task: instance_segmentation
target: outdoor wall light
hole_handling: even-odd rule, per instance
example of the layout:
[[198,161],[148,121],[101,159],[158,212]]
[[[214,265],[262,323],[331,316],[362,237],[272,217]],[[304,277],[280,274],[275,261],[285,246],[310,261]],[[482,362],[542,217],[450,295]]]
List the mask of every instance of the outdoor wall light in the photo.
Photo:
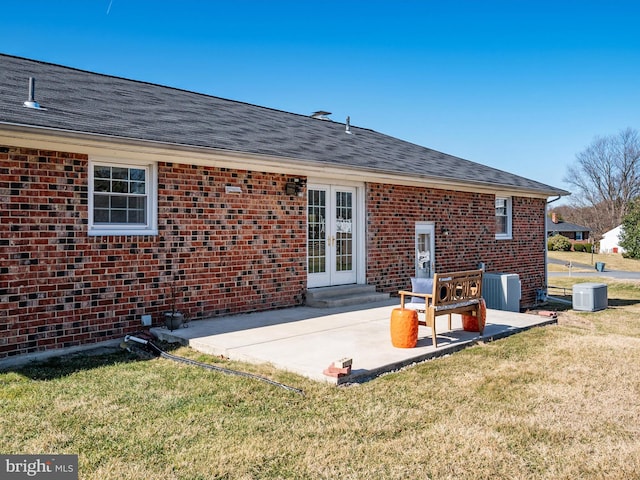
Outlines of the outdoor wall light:
[[287,181],[285,187],[285,194],[292,196],[302,196],[302,190],[304,186],[304,180],[299,178],[292,178]]
[[441,227],[441,234],[445,235],[445,236],[449,235],[450,232],[449,232],[448,228],[445,227]]

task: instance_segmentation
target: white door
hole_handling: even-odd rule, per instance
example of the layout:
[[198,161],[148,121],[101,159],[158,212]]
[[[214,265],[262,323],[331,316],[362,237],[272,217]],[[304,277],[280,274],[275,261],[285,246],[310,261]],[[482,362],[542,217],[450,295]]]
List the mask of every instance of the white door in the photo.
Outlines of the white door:
[[432,278],[434,273],[435,259],[435,251],[434,224],[430,222],[416,222],[415,229],[415,247],[416,251],[415,262],[415,276],[419,278]]
[[328,185],[309,185],[307,189],[308,195],[308,237],[307,249],[308,261],[308,288],[356,283],[357,279],[356,252],[356,188]]

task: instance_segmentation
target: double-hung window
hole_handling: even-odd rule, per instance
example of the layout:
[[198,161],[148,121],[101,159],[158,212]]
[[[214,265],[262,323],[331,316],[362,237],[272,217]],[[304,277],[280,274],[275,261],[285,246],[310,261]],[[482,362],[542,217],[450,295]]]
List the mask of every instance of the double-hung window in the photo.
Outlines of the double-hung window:
[[496,196],[495,201],[496,236],[496,239],[512,239],[512,204],[511,197],[504,197]]
[[157,226],[156,163],[127,161],[126,163],[114,160],[96,160],[89,163],[89,235],[149,235],[157,233]]

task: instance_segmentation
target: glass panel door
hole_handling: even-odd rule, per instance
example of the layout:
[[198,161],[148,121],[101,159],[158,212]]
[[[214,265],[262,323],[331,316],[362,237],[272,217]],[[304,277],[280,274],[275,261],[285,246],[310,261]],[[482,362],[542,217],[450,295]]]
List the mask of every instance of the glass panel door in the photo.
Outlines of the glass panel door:
[[325,273],[327,270],[326,247],[326,191],[322,190],[308,190],[308,270],[309,274]]
[[336,271],[340,272],[351,271],[353,267],[353,237],[352,233],[353,221],[353,196],[351,192],[344,192],[340,191],[335,193],[336,237]]
[[331,262],[331,285],[356,283],[356,276],[354,250],[354,222],[355,218],[354,211],[355,189],[351,189],[347,187],[332,187],[333,208],[331,245],[332,247],[330,260]]
[[356,283],[355,247],[355,188],[326,185],[309,185],[308,190],[308,233],[307,237],[308,261],[308,287],[328,286],[352,283]]

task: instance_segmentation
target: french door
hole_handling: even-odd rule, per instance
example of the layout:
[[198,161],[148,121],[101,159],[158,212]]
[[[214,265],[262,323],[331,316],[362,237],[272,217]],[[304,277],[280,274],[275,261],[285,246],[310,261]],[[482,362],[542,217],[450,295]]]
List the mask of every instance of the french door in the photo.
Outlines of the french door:
[[357,226],[356,211],[356,188],[331,185],[309,185],[307,189],[308,199],[308,223],[307,246],[308,270],[308,288],[356,283],[357,279],[356,230]]

